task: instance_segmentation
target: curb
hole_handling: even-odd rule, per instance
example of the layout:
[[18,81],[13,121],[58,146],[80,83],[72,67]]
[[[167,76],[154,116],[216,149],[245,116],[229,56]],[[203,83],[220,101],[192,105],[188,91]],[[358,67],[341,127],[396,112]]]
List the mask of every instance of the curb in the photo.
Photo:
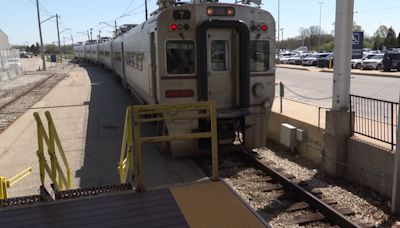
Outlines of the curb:
[[[400,75],[396,75],[384,74],[386,75],[370,72],[372,73],[357,72],[353,72],[352,70],[351,74],[354,75],[364,76],[375,77],[380,77],[395,78],[399,78],[400,80]],[[298,67],[293,67],[279,66],[275,66],[278,68],[290,69],[294,70],[298,70],[314,72],[332,73],[333,73],[333,70],[325,70],[323,69],[314,71],[306,68]]]

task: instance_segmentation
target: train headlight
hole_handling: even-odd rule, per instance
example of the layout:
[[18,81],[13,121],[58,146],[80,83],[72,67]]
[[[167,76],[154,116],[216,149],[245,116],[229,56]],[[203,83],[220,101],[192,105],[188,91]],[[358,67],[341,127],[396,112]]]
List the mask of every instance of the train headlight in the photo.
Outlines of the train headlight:
[[266,89],[263,84],[259,83],[255,84],[252,88],[252,91],[255,96],[259,98],[261,98],[265,96],[266,90]]

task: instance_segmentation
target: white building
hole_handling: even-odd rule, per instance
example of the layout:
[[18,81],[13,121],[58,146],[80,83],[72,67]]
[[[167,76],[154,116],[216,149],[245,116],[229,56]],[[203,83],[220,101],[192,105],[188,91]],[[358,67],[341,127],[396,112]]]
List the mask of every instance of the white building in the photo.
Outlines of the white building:
[[10,48],[9,39],[8,41],[8,37],[0,28],[0,49],[8,49]]

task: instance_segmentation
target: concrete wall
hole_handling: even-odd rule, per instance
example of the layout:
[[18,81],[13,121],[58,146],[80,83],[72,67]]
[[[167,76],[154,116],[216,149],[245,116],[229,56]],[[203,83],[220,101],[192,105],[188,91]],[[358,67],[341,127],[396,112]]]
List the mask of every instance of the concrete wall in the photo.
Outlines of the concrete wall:
[[9,39],[8,41],[8,37],[0,28],[0,49],[8,49],[10,48]]
[[392,183],[394,163],[394,153],[370,144],[351,138],[348,141],[348,145],[347,164],[352,164],[347,166],[346,179],[350,180],[368,187],[386,197],[390,198],[392,190]]
[[321,155],[324,147],[323,144],[323,129],[321,129],[316,126],[291,118],[275,112],[271,112],[270,118],[267,135],[268,139],[279,144],[280,140],[280,132],[282,123],[287,123],[301,129],[306,131],[307,136],[305,142],[299,142],[298,140],[295,150],[303,156],[309,159],[317,164],[321,164]]
[[[344,178],[355,183],[368,187],[386,197],[391,198],[394,161],[394,153],[383,148],[358,140],[355,138],[349,138],[347,141],[347,155],[343,167],[345,175]],[[280,144],[280,138],[281,124],[286,123],[307,131],[307,137],[305,142],[299,142],[295,148],[298,153],[317,164],[322,165],[323,159],[322,159],[325,154],[324,148],[325,144],[324,139],[324,130],[319,128],[318,127],[283,115],[275,112],[271,112],[268,130],[267,139]]]

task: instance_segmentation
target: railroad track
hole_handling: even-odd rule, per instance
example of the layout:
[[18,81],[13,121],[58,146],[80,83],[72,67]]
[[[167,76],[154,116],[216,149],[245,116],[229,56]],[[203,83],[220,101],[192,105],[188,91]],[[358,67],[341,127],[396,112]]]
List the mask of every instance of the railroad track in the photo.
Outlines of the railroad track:
[[[275,218],[277,226],[281,227],[292,226],[329,227],[333,226],[342,227],[372,227],[372,224],[355,224],[349,217],[356,213],[350,208],[342,207],[338,206],[338,202],[334,199],[324,195],[320,190],[316,190],[309,187],[307,182],[297,180],[293,175],[286,174],[283,169],[274,167],[275,164],[271,162],[266,162],[257,157],[256,153],[244,151],[238,155],[232,155],[221,157],[220,162],[220,176],[225,179],[228,183],[235,182],[232,186],[240,195],[246,195],[249,203],[256,211],[268,221],[270,221]],[[210,172],[210,167],[208,159],[202,159],[197,161],[200,166],[208,173]],[[255,207],[252,205],[263,205],[259,207]],[[244,175],[237,174],[238,172],[246,174]]]
[[20,93],[15,96],[8,102],[0,106],[0,133],[4,131],[9,126],[14,122],[24,113],[43,97],[59,82],[64,78],[65,78],[67,74],[62,74],[52,73],[51,75],[42,80]]

